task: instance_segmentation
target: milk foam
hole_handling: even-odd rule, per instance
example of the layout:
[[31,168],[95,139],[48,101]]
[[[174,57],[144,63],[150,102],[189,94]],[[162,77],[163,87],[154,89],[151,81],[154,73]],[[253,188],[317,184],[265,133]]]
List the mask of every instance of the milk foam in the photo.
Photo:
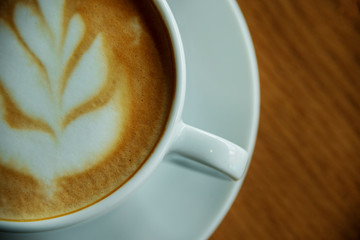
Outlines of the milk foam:
[[105,103],[85,111],[79,111],[89,105],[94,105],[93,100],[105,89],[109,89],[107,77],[108,73],[106,52],[104,48],[105,40],[100,32],[94,39],[90,46],[73,65],[71,61],[77,48],[85,38],[86,26],[79,13],[72,16],[67,26],[63,26],[64,20],[64,1],[54,0],[38,0],[40,11],[21,3],[17,4],[14,11],[14,27],[0,18],[0,113],[2,117],[0,121],[0,161],[6,165],[17,170],[25,170],[38,179],[50,185],[55,178],[89,168],[102,159],[113,149],[121,137],[124,114],[121,102],[121,91],[118,86],[109,93]]

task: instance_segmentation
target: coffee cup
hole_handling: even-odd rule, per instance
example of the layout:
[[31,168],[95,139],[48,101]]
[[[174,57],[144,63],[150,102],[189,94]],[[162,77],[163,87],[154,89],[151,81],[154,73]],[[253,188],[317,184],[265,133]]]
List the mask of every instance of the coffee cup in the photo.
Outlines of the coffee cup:
[[[165,157],[173,154],[197,161],[220,171],[234,180],[240,179],[245,171],[249,155],[242,148],[222,138],[188,125],[182,121],[182,113],[185,97],[186,71],[184,52],[179,31],[170,9],[165,0],[141,1],[120,0],[104,3],[95,0],[86,2],[76,1],[46,0],[30,1],[26,4],[21,1],[5,1],[0,6],[0,102],[2,121],[0,127],[0,168],[2,179],[0,185],[0,231],[17,232],[37,232],[61,228],[85,221],[106,213],[118,205],[147,180]],[[120,40],[119,35],[127,36]]]

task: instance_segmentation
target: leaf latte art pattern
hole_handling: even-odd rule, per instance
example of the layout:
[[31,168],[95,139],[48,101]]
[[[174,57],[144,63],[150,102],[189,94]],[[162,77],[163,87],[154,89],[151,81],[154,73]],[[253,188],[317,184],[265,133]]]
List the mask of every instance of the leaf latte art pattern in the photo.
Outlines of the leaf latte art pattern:
[[113,149],[121,137],[121,132],[123,120],[121,103],[121,93],[119,84],[109,80],[105,44],[105,40],[102,34],[91,35],[87,34],[87,26],[80,14],[76,13],[67,18],[64,11],[65,1],[38,0],[36,6],[20,3],[16,4],[11,19],[0,19],[0,162],[16,170],[26,169],[32,175],[38,179],[50,184],[56,177],[82,170],[93,165]]

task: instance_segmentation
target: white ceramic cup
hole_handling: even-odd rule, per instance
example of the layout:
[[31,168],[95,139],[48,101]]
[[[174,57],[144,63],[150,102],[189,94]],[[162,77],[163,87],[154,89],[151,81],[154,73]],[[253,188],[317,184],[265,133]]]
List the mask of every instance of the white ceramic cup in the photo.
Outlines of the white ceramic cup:
[[159,142],[152,154],[145,163],[129,181],[113,193],[102,200],[90,206],[72,213],[63,216],[37,221],[16,222],[6,221],[0,221],[0,232],[14,232],[18,233],[47,231],[73,225],[93,218],[108,212],[119,204],[145,181],[167,155],[176,154],[202,163],[218,170],[227,175],[234,180],[240,179],[244,173],[248,158],[247,152],[240,147],[224,139],[214,135],[185,124],[182,120],[182,113],[185,97],[186,72],[184,52],[179,31],[173,15],[166,1],[167,0],[153,0],[164,20],[170,34],[175,56],[176,74],[176,89],[173,104],[165,132]]

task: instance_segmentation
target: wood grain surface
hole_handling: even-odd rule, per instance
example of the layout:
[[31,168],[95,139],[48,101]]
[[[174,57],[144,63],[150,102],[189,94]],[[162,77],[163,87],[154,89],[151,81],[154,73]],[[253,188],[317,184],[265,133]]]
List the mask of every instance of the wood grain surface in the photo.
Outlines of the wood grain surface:
[[258,60],[261,90],[261,108],[258,138],[252,162],[242,189],[226,217],[210,239],[224,239],[360,239],[360,0],[237,0],[248,24],[253,40]]

